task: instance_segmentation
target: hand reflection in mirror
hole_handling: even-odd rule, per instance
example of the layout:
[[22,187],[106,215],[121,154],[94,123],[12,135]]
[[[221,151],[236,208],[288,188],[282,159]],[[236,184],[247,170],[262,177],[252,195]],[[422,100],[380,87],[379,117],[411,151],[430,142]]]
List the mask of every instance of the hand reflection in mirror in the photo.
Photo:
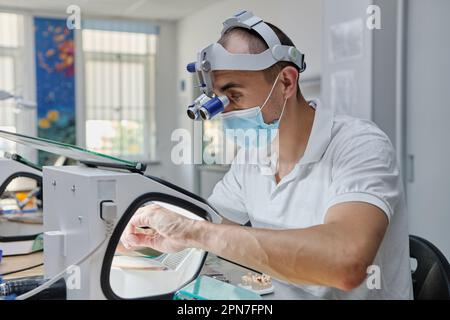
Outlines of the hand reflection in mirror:
[[159,295],[172,294],[194,279],[200,270],[206,253],[199,249],[192,248],[186,240],[187,232],[192,230],[192,225],[200,220],[206,220],[198,215],[180,206],[173,205],[168,203],[152,201],[137,210],[131,218],[124,229],[116,232],[122,232],[120,241],[116,247],[110,270],[109,280],[111,289],[120,298],[134,298],[151,297]]
[[195,221],[161,206],[157,204],[151,204],[140,208],[130,220],[122,235],[121,240],[124,247],[129,250],[138,247],[149,247],[161,252],[168,253],[178,252],[187,248],[185,240],[185,235]]

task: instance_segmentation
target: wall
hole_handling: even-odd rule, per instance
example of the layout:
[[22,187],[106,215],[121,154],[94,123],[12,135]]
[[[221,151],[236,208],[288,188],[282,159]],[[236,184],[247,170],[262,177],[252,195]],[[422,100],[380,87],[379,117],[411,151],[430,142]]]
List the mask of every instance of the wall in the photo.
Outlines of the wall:
[[[178,67],[178,82],[185,81],[186,87],[185,91],[178,90],[178,126],[192,131],[192,121],[188,119],[185,113],[185,109],[188,103],[192,102],[193,96],[192,80],[185,68],[188,63],[195,60],[197,52],[209,44],[219,39],[223,21],[235,13],[243,9],[249,10],[266,20],[278,26],[289,35],[298,48],[306,54],[307,70],[302,74],[304,79],[315,79],[320,76],[321,66],[322,1],[316,0],[284,0],[273,2],[257,0],[228,0],[216,3],[186,17],[178,22],[178,53],[177,57]],[[187,186],[191,190],[198,191],[196,180],[197,175],[194,166],[184,165],[177,182]],[[202,173],[203,178],[208,174]],[[217,175],[213,174],[215,181]],[[211,185],[208,181],[206,184]]]
[[322,38],[323,44],[322,67],[322,97],[324,105],[332,109],[337,113],[343,113],[362,118],[372,118],[372,108],[371,104],[372,86],[371,72],[372,68],[372,33],[365,26],[365,11],[371,0],[344,0],[340,1],[324,0],[323,34]]
[[173,130],[178,127],[177,118],[180,112],[176,95],[174,94],[177,89],[176,67],[177,51],[177,30],[175,22],[158,22],[160,29],[160,36],[158,46],[158,50],[156,72],[156,92],[155,111],[157,136],[156,153],[156,159],[157,163],[148,165],[148,169],[146,173],[157,176],[175,183],[179,184],[183,187],[189,187],[189,183],[178,177],[182,174],[183,168],[173,164],[170,158],[170,154],[172,146],[170,139]]
[[450,38],[448,34],[448,14],[450,10],[450,2],[446,0],[435,0],[426,2],[419,0],[412,0],[407,2],[407,72],[406,76],[407,144],[407,152],[414,161],[408,162],[407,170],[408,174],[407,187],[408,202],[410,218],[410,232],[429,240],[443,252],[450,262],[450,237],[449,233],[450,219],[450,172],[449,168],[450,148],[450,127],[448,123],[450,116],[450,92],[449,88],[450,80]]
[[[323,59],[322,64],[322,98],[325,104],[329,106],[337,113],[344,113],[360,118],[371,119],[388,135],[395,146],[401,148],[397,128],[399,102],[398,98],[401,93],[402,87],[398,80],[401,75],[399,64],[402,58],[398,56],[399,44],[402,40],[402,36],[399,32],[398,0],[343,0],[338,2],[333,0],[324,0],[324,7]],[[361,28],[361,49],[359,55],[355,55],[336,61],[330,58],[338,46],[331,44],[332,34],[337,27],[349,26],[354,21],[359,21]],[[380,7],[381,29],[370,30],[366,25],[370,15],[367,11],[368,7],[373,4]],[[355,37],[347,37],[343,32],[339,42],[355,45]],[[350,74],[348,78],[344,76],[333,85],[333,78],[339,74]],[[341,84],[346,80],[350,83],[347,87]],[[357,30],[353,24],[353,30]]]
[[400,93],[401,88],[396,83],[400,70],[397,65],[397,51],[399,47],[397,41],[401,41],[402,34],[399,39],[396,33],[399,16],[397,10],[398,0],[377,0],[373,2],[381,7],[382,30],[373,33],[373,66],[372,70],[373,78],[373,92],[372,103],[373,107],[372,114],[374,122],[390,137],[394,145],[400,149],[401,145],[400,137],[396,135],[397,116],[396,103],[396,95]]
[[[450,94],[448,89],[450,64],[448,58],[450,51],[447,16],[450,9],[450,2],[443,0],[435,0],[426,2],[419,0],[344,0],[338,1],[324,0],[324,59],[322,65],[322,97],[325,102],[330,102],[331,92],[330,80],[334,72],[350,69],[355,71],[357,98],[354,104],[358,107],[351,113],[356,116],[366,116],[374,121],[384,131],[388,134],[394,144],[405,181],[409,218],[410,233],[421,236],[435,244],[446,256],[450,258],[450,243],[447,229],[450,224],[450,203],[448,199],[448,193],[450,189],[450,173],[448,169],[448,158],[450,154],[448,139],[450,132],[447,120],[450,116],[448,105]],[[359,58],[336,64],[329,63],[329,45],[330,27],[356,17],[367,18],[366,7],[372,3],[381,6],[381,30],[364,31],[364,55]]]

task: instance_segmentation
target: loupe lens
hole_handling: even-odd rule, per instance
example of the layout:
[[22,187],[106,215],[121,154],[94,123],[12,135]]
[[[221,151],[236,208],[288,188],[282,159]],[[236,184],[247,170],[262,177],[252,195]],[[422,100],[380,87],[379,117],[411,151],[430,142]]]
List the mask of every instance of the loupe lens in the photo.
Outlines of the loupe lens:
[[195,120],[196,120],[197,116],[196,112],[195,112],[191,109],[190,108],[187,110],[187,114],[190,119]]
[[199,110],[200,117],[204,120],[208,120],[208,115],[206,111],[202,109]]

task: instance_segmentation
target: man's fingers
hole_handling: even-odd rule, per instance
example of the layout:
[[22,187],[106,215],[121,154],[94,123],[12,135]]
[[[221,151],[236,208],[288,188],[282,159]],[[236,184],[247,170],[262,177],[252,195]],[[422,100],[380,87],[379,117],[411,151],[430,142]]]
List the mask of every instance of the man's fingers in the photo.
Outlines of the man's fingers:
[[152,227],[151,219],[152,219],[154,211],[155,210],[159,208],[159,206],[153,204],[141,208],[138,210],[130,220],[129,224],[130,224],[135,227],[146,227],[144,226]]
[[155,204],[151,204],[146,206],[145,206],[138,209],[128,223],[124,230],[122,234],[121,240],[124,246],[128,249],[136,244],[131,244],[131,241],[136,241],[139,239],[128,235],[135,235],[140,233],[145,234],[150,236],[154,236],[156,232],[155,230],[151,228],[151,218],[153,210],[159,209],[159,206]]
[[135,229],[134,233],[139,234],[143,234],[151,236],[154,236],[157,232],[157,231],[149,227],[135,227]]
[[131,249],[132,246],[131,245],[128,241],[127,239],[128,235],[128,234],[123,233],[120,239],[120,240],[122,244],[127,250]]
[[132,247],[145,246],[144,235],[136,234],[129,234],[127,235],[126,236],[125,241]]
[[141,234],[132,234],[127,236],[127,242],[133,247],[147,247],[154,248],[155,242],[158,237],[159,236],[152,236]]

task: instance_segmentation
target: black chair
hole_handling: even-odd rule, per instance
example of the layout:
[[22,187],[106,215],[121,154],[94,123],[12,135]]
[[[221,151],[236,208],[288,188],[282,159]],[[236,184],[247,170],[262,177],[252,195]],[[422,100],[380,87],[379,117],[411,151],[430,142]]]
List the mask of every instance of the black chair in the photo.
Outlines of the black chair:
[[414,299],[417,300],[430,300],[434,299],[439,300],[450,300],[450,266],[445,256],[433,244],[426,240],[417,236],[410,235],[409,239],[410,247],[410,256],[417,260],[417,268],[412,272]]

